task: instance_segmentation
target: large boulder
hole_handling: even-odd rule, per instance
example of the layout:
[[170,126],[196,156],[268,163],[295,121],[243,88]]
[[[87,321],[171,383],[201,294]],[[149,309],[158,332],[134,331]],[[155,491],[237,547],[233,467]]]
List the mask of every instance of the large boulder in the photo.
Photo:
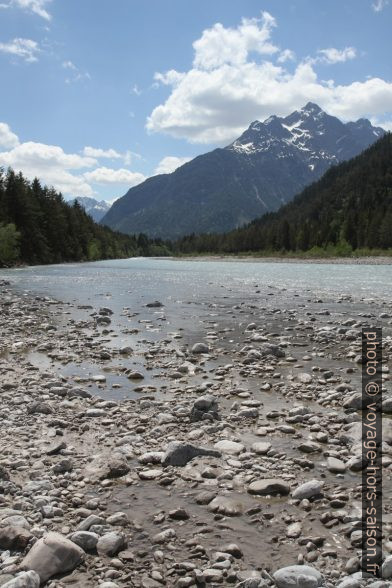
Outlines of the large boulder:
[[319,571],[312,567],[305,565],[295,565],[278,569],[273,575],[277,588],[316,588],[323,585],[323,577]]
[[23,560],[20,568],[35,571],[39,576],[42,584],[54,575],[61,574],[72,571],[84,560],[85,552],[77,545],[57,532],[49,532],[42,538],[37,541]]
[[162,464],[164,467],[169,465],[173,466],[182,467],[186,465],[190,461],[196,457],[202,456],[221,457],[221,453],[218,451],[206,448],[198,447],[188,443],[178,442],[170,442],[162,460]]

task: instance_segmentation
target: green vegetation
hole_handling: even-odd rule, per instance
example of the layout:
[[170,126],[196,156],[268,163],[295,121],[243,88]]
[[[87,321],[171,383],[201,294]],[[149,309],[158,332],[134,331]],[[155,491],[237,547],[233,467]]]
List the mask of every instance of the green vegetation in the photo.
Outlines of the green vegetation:
[[180,239],[175,245],[175,251],[180,254],[209,253],[236,254],[252,253],[260,255],[274,255],[278,254],[314,257],[337,257],[375,255],[391,255],[392,247],[392,136],[390,132],[356,158],[333,167],[317,182],[306,188],[291,202],[277,212],[267,214],[244,227],[222,234],[193,235]]
[[17,263],[42,264],[81,261],[91,261],[101,259],[120,258],[143,255],[168,255],[170,251],[165,243],[158,239],[152,240],[143,235],[130,236],[115,232],[106,227],[96,224],[78,203],[68,205],[60,194],[52,188],[43,187],[37,178],[32,183],[25,179],[22,173],[17,174],[10,168],[6,173],[0,168],[0,266],[11,266]]

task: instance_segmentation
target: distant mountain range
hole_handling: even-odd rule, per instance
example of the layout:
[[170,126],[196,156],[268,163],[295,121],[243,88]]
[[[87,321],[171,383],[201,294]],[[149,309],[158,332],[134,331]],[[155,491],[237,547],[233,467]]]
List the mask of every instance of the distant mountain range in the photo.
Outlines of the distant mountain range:
[[100,222],[114,229],[127,233],[144,233],[153,237],[176,238],[193,233],[225,232],[243,225],[267,212],[276,210],[289,201],[306,186],[320,178],[329,167],[355,156],[386,133],[382,128],[375,127],[366,119],[345,123],[321,110],[316,104],[309,102],[306,106],[286,117],[271,116],[263,122],[255,121],[236,141],[224,148],[219,148],[198,157],[180,167],[172,173],[155,176],[132,188],[110,208]]
[[93,219],[95,222],[99,222],[109,210],[112,205],[103,200],[98,202],[96,199],[89,197],[78,197],[71,201],[71,204],[76,200],[85,210]]

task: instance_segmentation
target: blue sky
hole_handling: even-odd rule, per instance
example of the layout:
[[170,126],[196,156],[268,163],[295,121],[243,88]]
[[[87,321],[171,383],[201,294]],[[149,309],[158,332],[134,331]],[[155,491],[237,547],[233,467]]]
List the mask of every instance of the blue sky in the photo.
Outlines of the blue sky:
[[0,0],[0,61],[2,88],[0,95],[0,166],[19,168],[29,177],[37,176],[62,191],[65,196],[87,195],[111,200],[124,194],[129,187],[156,173],[170,171],[188,159],[215,147],[230,143],[255,119],[265,119],[271,114],[286,115],[311,100],[343,120],[354,120],[364,116],[386,128],[392,129],[392,104],[391,45],[392,5],[386,0],[351,0],[316,3],[312,0],[263,0]]

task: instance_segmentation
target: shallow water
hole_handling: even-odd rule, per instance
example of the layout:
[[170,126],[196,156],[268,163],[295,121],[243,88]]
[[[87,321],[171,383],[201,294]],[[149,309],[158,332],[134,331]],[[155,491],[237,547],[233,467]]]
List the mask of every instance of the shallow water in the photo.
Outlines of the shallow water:
[[388,300],[392,289],[392,265],[377,265],[297,263],[279,263],[176,260],[170,259],[133,258],[125,260],[114,260],[89,263],[52,265],[0,270],[0,278],[10,279],[18,289],[29,290],[39,294],[54,296],[66,302],[75,302],[79,304],[104,305],[110,300],[111,307],[129,307],[138,309],[148,302],[158,299],[170,306],[180,303],[206,303],[247,298],[251,295],[258,299],[267,295],[277,294],[290,299],[294,293],[305,295],[351,296],[356,299],[369,298]]

